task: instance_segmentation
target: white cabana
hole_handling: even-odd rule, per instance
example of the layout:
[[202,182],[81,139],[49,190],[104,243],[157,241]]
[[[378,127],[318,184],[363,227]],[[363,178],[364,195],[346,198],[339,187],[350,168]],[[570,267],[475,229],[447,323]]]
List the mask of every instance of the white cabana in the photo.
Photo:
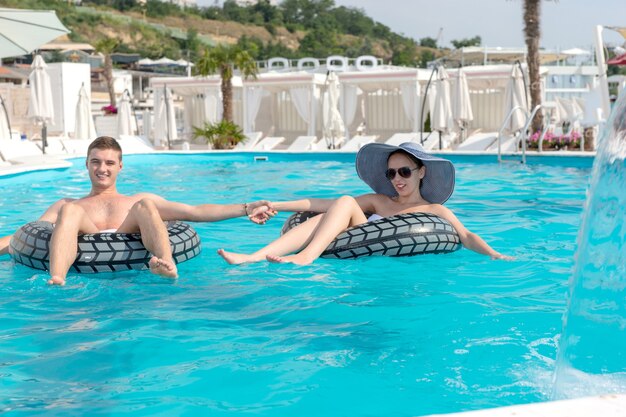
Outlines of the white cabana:
[[[504,121],[506,114],[505,109],[506,89],[507,85],[511,79],[511,65],[488,65],[486,66],[479,66],[463,67],[463,71],[466,77],[473,116],[473,120],[467,123],[468,130],[481,129],[482,132],[498,132]],[[457,69],[448,71],[451,77],[455,77]]]
[[256,79],[243,80],[243,122],[244,132],[261,131],[272,136],[282,136],[292,139],[299,135],[317,136],[321,92],[325,84],[325,78],[323,74],[300,72],[290,73],[267,73],[258,75]]
[[431,70],[385,66],[380,66],[374,69],[366,71],[352,71],[342,72],[338,74],[341,86],[340,101],[340,110],[346,129],[347,138],[360,125],[365,125],[365,134],[374,134],[384,137],[389,137],[398,132],[407,131],[418,132],[422,130],[422,92]]
[[[208,77],[155,77],[150,79],[150,84],[154,91],[161,91],[165,85],[176,95],[183,98],[182,134],[187,138],[191,138],[193,131],[193,127],[201,127],[206,123],[215,123],[221,120],[223,110],[221,88],[221,80],[219,76],[212,76]],[[241,80],[238,76],[233,78],[233,110],[235,122],[241,126],[241,97]]]

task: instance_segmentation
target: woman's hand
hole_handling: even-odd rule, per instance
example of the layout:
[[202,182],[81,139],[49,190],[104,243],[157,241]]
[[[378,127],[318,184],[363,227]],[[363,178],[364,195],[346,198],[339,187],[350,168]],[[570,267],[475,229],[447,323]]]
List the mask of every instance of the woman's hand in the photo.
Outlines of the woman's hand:
[[273,208],[272,203],[266,200],[261,200],[251,203],[245,204],[246,214],[251,221],[257,224],[264,224],[272,217],[278,212]]
[[490,256],[492,260],[505,260],[510,261],[515,260],[515,258],[510,256],[504,255],[500,253],[496,252],[495,254],[491,255]]

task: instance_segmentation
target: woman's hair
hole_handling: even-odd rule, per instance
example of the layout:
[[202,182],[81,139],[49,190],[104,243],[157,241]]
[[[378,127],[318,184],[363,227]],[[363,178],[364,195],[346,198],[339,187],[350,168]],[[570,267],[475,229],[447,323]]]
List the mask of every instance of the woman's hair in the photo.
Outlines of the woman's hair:
[[408,157],[413,161],[414,161],[417,166],[418,169],[425,165],[423,163],[420,159],[409,153],[399,149],[391,153],[390,154],[387,160],[388,161],[391,156],[399,153],[404,155]]

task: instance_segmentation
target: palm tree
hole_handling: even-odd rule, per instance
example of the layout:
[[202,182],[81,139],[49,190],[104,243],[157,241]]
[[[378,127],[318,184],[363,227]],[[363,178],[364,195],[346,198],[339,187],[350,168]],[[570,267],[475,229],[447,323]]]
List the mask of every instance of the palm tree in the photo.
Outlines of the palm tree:
[[242,50],[236,46],[227,46],[219,45],[213,48],[207,48],[202,56],[197,63],[196,68],[197,73],[203,76],[211,74],[219,73],[221,77],[221,89],[223,100],[223,120],[233,122],[232,101],[233,94],[231,81],[233,77],[235,68],[237,68],[244,77],[246,79],[250,77],[256,78],[258,71],[256,64],[251,55],[246,51]]
[[[527,62],[529,74],[531,104],[531,108],[535,108],[536,106],[541,104],[540,58],[539,56],[540,26],[540,8],[541,0],[524,0],[524,33],[527,50]],[[532,132],[542,131],[543,121],[543,115],[538,111],[532,123]]]
[[104,55],[104,71],[103,75],[106,83],[110,101],[110,104],[115,107],[116,105],[116,100],[114,88],[113,71],[112,60],[111,55],[117,47],[119,43],[117,39],[106,37],[96,42],[95,46],[96,50]]

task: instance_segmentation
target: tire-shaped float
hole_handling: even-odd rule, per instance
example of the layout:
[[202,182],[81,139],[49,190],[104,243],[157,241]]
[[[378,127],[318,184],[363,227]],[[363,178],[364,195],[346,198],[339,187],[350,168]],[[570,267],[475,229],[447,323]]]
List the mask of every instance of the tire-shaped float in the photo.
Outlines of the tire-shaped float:
[[[147,269],[151,255],[142,244],[140,234],[110,233],[98,233],[78,235],[78,251],[76,259],[71,268],[74,272],[85,273],[110,272]],[[35,269],[49,270],[49,243],[53,229],[52,223],[43,221],[35,221],[22,226],[13,236],[10,243],[13,258],[16,262]],[[192,258],[200,253],[200,240],[194,229],[188,224],[178,221],[166,222],[174,262],[179,263]]]
[[[353,259],[368,256],[387,256],[396,257],[429,254],[449,253],[460,249],[461,245],[460,239],[454,227],[447,221],[435,215],[426,213],[406,213],[365,223],[348,229],[337,236],[322,253],[321,257],[339,259]],[[284,223],[281,234],[312,217],[320,213],[298,212],[290,216]]]

